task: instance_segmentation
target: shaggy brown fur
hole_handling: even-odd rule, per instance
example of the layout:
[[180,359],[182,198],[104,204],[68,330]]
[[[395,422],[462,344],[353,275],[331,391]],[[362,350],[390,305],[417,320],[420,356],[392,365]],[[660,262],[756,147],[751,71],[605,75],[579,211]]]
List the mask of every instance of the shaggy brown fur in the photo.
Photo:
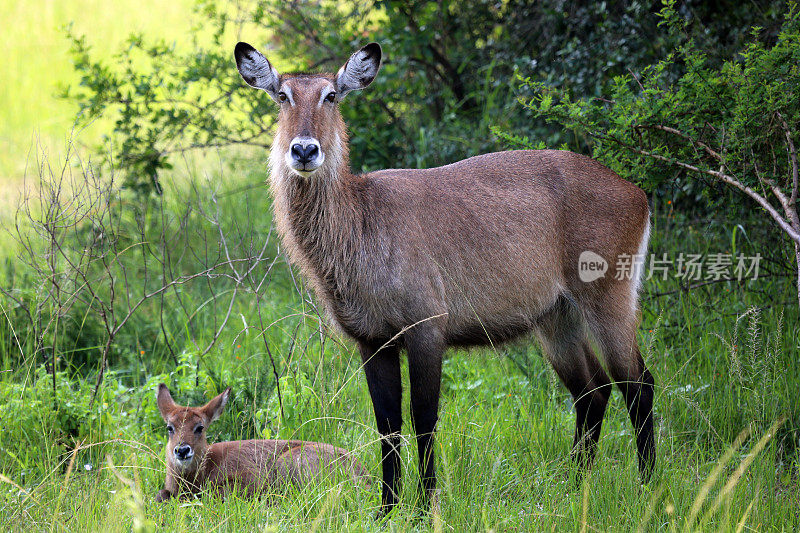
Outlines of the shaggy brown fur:
[[[438,168],[383,170],[355,176],[349,168],[346,130],[337,106],[340,94],[329,104],[326,97],[346,80],[351,91],[355,78],[373,79],[380,63],[380,48],[373,43],[355,53],[336,75],[280,76],[254,48],[240,42],[235,54],[242,77],[253,86],[266,90],[281,106],[272,149],[270,180],[277,226],[292,262],[299,266],[334,322],[359,344],[382,443],[384,479],[383,502],[386,511],[395,503],[399,488],[399,457],[396,450],[402,425],[399,350],[405,347],[409,361],[412,421],[417,432],[423,488],[434,494],[433,436],[437,419],[442,356],[447,347],[498,343],[534,331],[558,374],[575,398],[577,418],[573,453],[582,467],[591,464],[613,378],[623,392],[636,433],[641,471],[647,479],[655,462],[652,415],[653,380],[636,346],[638,272],[626,270],[625,263],[645,251],[649,230],[649,210],[645,193],[593,159],[567,151],[514,151],[486,154]],[[292,143],[300,137],[318,142],[325,161],[310,173],[290,157]],[[579,277],[579,258],[584,251],[592,251],[607,260],[608,272],[597,280],[585,283]],[[589,340],[600,348],[611,378],[604,371]]]
[[[279,490],[288,483],[302,485],[326,472],[332,474],[338,470],[348,472],[354,481],[361,482],[367,479],[366,469],[345,450],[328,444],[293,440],[252,440],[221,442],[209,445],[206,440],[206,427],[221,414],[231,389],[228,389],[202,407],[184,407],[175,404],[167,387],[161,383],[157,397],[159,410],[168,427],[169,439],[167,446],[167,474],[164,487],[157,494],[156,501],[165,501],[180,494],[197,494],[206,491],[224,494],[236,489],[249,496],[260,493]],[[191,456],[186,460],[179,460],[179,448]]]

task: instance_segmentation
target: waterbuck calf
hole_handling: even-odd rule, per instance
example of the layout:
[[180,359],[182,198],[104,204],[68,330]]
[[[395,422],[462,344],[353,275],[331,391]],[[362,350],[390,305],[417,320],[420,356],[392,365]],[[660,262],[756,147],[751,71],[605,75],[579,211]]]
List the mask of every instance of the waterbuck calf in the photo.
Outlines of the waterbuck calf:
[[588,157],[564,151],[512,151],[482,155],[439,168],[382,170],[355,176],[349,168],[347,131],[337,105],[349,92],[367,87],[377,75],[382,48],[374,42],[355,52],[336,74],[279,74],[264,56],[245,42],[235,47],[235,58],[241,76],[249,85],[267,92],[281,107],[270,156],[270,181],[277,227],[289,256],[310,283],[333,321],[358,344],[382,442],[382,504],[384,513],[396,503],[399,491],[401,412],[400,348],[406,348],[409,366],[412,423],[417,435],[422,489],[431,497],[435,494],[433,439],[438,413],[442,357],[446,347],[494,344],[534,331],[559,376],[574,397],[577,417],[573,453],[581,467],[592,463],[612,382],[594,352],[590,338],[601,351],[607,371],[622,391],[635,430],[640,470],[646,480],[654,466],[655,454],[652,419],[653,381],[636,345],[637,295],[640,274],[637,259],[646,251],[649,229],[648,199],[640,189]]
[[157,394],[158,408],[166,424],[169,437],[167,448],[167,474],[164,486],[157,494],[156,501],[161,502],[181,494],[197,494],[207,491],[225,494],[236,487],[246,495],[252,495],[270,490],[277,490],[289,483],[301,485],[325,472],[330,473],[340,470],[349,474],[355,481],[366,480],[367,474],[362,465],[352,458],[347,451],[328,444],[291,440],[252,440],[221,442],[209,445],[206,440],[206,427],[220,416],[229,397],[230,387],[202,407],[184,407],[175,404],[166,385],[160,383]]

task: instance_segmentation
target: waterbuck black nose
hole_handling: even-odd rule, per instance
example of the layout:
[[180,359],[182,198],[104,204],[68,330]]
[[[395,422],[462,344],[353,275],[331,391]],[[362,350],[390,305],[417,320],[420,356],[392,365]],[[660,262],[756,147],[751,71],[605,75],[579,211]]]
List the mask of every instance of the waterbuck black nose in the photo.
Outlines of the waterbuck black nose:
[[182,444],[175,447],[174,452],[175,456],[180,460],[184,460],[192,456],[193,452],[191,446],[186,444]]
[[317,156],[319,152],[319,146],[315,143],[310,143],[304,146],[298,143],[291,146],[291,153],[293,158],[300,163],[304,165],[314,160]]

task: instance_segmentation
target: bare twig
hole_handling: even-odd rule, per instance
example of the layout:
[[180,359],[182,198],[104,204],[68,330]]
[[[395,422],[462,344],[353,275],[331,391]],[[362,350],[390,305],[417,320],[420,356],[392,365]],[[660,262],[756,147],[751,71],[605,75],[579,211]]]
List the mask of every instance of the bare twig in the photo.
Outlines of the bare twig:
[[631,151],[647,157],[668,163],[693,172],[712,176],[729,185],[739,190],[757,202],[775,221],[782,230],[796,243],[800,243],[800,231],[795,230],[789,222],[785,220],[769,202],[760,194],[734,177],[726,173],[709,169],[706,169],[633,146],[622,143],[620,141],[598,133],[593,133],[593,135],[602,138],[621,144]]
[[[213,336],[197,350],[201,358],[219,341],[234,311],[237,298],[253,279],[252,289],[263,290],[269,271],[278,259],[268,253],[269,234],[257,250],[246,248],[247,237],[253,241],[251,228],[236,229],[245,239],[231,237],[223,225],[215,195],[211,199],[216,208],[210,216],[188,198],[179,207],[178,217],[169,216],[162,196],[154,203],[134,203],[120,192],[114,172],[106,176],[96,174],[91,165],[72,166],[78,155],[72,154],[71,162],[54,169],[44,157],[38,163],[37,195],[25,193],[20,200],[12,233],[19,247],[21,263],[31,271],[36,290],[24,292],[10,287],[0,287],[0,291],[17,304],[22,311],[17,316],[28,322],[35,358],[43,353],[56,390],[56,375],[68,317],[77,303],[86,307],[80,311],[84,318],[92,314],[99,325],[97,332],[102,339],[98,348],[96,379],[90,405],[94,405],[109,366],[110,359],[120,333],[130,327],[135,317],[149,310],[157,312],[161,332],[174,363],[179,361],[174,351],[164,311],[171,300],[179,303],[174,308],[186,316],[186,331],[190,331],[193,318],[201,312],[212,315],[215,325]],[[178,288],[196,281],[206,282],[210,298],[195,308]],[[227,292],[230,300],[218,310],[216,303]],[[253,277],[260,265],[269,265],[266,274]],[[199,224],[189,222],[192,212],[201,215]],[[192,261],[192,270],[184,270],[184,258]],[[207,193],[196,190],[198,199]],[[274,372],[277,376],[277,362],[273,361]],[[73,177],[72,168],[79,169]]]

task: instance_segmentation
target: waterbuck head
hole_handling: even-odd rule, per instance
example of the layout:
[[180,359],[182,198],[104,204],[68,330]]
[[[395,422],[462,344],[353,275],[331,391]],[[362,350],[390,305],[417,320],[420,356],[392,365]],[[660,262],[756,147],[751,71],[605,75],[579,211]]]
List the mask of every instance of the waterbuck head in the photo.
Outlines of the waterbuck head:
[[354,53],[339,70],[337,74],[290,74],[280,75],[267,59],[249,44],[241,42],[236,45],[234,54],[239,72],[248,85],[266,91],[280,107],[278,125],[273,142],[271,160],[273,172],[288,170],[287,174],[292,174],[307,178],[313,175],[335,174],[341,164],[346,162],[347,139],[345,126],[338,108],[340,100],[352,90],[363,89],[371,83],[379,70],[381,58],[381,47],[376,43],[370,43]]
[[167,453],[168,462],[178,474],[190,478],[196,471],[208,447],[206,436],[206,430],[209,424],[219,418],[228,400],[231,389],[229,388],[201,407],[186,407],[177,405],[173,400],[168,387],[162,383],[158,386],[157,397],[157,404],[162,417],[166,423],[168,436]]

